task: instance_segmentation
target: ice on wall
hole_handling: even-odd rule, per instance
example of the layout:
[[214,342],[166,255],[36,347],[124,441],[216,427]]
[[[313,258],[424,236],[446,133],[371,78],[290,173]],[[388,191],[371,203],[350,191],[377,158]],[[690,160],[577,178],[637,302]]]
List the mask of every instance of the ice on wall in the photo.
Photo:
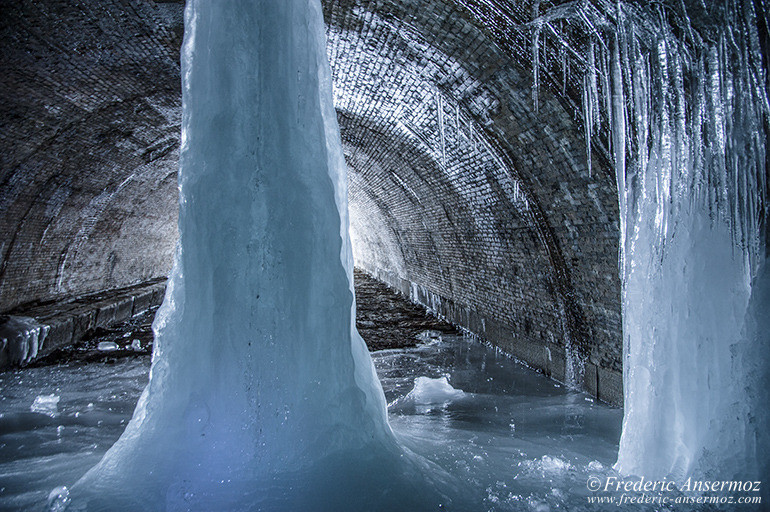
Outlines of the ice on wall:
[[0,325],[0,358],[6,358],[12,364],[24,364],[34,359],[41,348],[51,326],[41,324],[32,318],[20,316],[8,316]]
[[[655,478],[695,475],[744,479],[767,476],[768,435],[766,431],[768,395],[768,310],[770,306],[765,225],[768,214],[766,129],[770,112],[758,28],[757,4],[744,0],[699,3],[700,25],[694,29],[683,1],[679,10],[665,18],[656,4],[640,6],[622,2],[600,4],[601,10],[588,3],[566,3],[538,17],[532,28],[535,56],[544,61],[544,34],[574,61],[571,69],[583,68],[582,105],[589,159],[592,139],[605,134],[614,164],[619,196],[621,240],[620,271],[622,279],[625,416],[617,468],[620,472]],[[563,23],[582,33],[585,44],[575,48],[559,33]]]
[[316,0],[256,0],[227,2],[187,1],[182,65],[183,87],[183,119],[179,185],[180,189],[179,244],[164,303],[153,324],[156,338],[150,381],[123,436],[71,491],[72,509],[103,510],[433,510],[451,501],[439,488],[461,494],[461,485],[434,468],[398,446],[387,423],[384,397],[366,348],[353,325],[352,257],[348,235],[346,173],[332,100],[320,2]]

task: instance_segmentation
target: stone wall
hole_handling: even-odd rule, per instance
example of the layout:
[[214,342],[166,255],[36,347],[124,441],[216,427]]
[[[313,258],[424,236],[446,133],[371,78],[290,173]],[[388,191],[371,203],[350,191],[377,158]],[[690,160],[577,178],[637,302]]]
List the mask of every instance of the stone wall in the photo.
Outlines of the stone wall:
[[173,16],[147,2],[49,0],[43,1],[4,1],[0,7],[0,118],[3,122],[0,143],[0,312],[33,301],[63,298],[141,283],[168,273],[176,237],[176,173],[180,124],[179,34],[172,29]]

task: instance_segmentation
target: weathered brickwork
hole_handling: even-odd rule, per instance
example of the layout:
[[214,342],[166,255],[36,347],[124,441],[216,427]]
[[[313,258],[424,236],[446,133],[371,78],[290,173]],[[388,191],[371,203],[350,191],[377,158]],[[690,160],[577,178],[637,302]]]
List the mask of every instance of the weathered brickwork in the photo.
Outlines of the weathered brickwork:
[[0,139],[0,311],[38,299],[69,296],[135,284],[167,273],[176,236],[175,207],[179,128],[179,33],[168,29],[169,17],[148,2],[79,2],[75,1],[5,1],[0,8],[0,91],[0,118],[3,124]]
[[[554,77],[544,76],[536,111],[532,96],[531,55],[524,26],[533,16],[530,2],[426,0],[324,0],[336,103],[350,178],[351,231],[359,264],[416,299],[442,305],[444,315],[561,379],[566,378],[569,353],[586,360],[585,387],[613,402],[621,367],[620,304],[617,265],[618,216],[613,176],[598,150],[589,173],[582,125],[575,113],[571,84],[560,94]],[[31,301],[66,297],[127,286],[168,274],[176,238],[176,176],[180,120],[179,59],[182,3],[145,0],[17,0],[0,5],[0,120],[0,312]]]
[[[398,288],[400,282],[411,283],[463,311],[452,318],[545,370],[544,346],[553,359],[568,350],[584,355],[593,365],[586,378],[589,389],[597,367],[619,372],[621,368],[619,285],[617,270],[617,207],[613,174],[599,154],[594,157],[592,172],[588,172],[585,142],[570,99],[558,97],[543,87],[536,112],[533,105],[529,54],[510,55],[467,13],[446,2],[332,2],[326,3],[330,52],[335,78],[335,92],[351,176],[350,185],[352,230],[358,263]],[[495,324],[495,334],[485,332],[484,326]],[[362,56],[356,60],[348,57],[352,52]],[[553,374],[563,379],[564,369]]]

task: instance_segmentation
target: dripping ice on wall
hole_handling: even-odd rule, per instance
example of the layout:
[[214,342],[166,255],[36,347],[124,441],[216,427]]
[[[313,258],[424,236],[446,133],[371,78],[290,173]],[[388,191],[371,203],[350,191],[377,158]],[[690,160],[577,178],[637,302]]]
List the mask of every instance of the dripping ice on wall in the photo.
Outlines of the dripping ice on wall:
[[41,324],[32,318],[20,316],[9,316],[0,326],[0,360],[4,359],[13,364],[27,363],[36,357],[38,352],[42,347],[51,326]]
[[656,478],[694,475],[720,478],[767,477],[767,423],[770,287],[767,259],[766,223],[768,218],[767,161],[768,106],[767,79],[759,28],[769,26],[761,2],[734,0],[679,4],[678,8],[664,11],[664,6],[601,2],[598,8],[588,2],[566,3],[536,17],[531,27],[535,100],[550,59],[558,59],[563,77],[552,81],[566,85],[569,71],[584,70],[579,86],[590,170],[592,142],[605,134],[617,181],[619,203],[624,352],[624,426],[616,469],[623,473]]
[[449,500],[436,490],[445,475],[397,445],[387,422],[384,397],[365,345],[353,325],[352,255],[348,235],[346,174],[332,98],[320,3],[316,0],[217,2],[193,0],[186,3],[183,57],[183,125],[180,170],[180,240],[165,300],[154,324],[156,339],[150,381],[124,434],[97,465],[74,486],[71,496],[61,492],[54,505],[71,500],[75,510],[356,510],[433,509]]

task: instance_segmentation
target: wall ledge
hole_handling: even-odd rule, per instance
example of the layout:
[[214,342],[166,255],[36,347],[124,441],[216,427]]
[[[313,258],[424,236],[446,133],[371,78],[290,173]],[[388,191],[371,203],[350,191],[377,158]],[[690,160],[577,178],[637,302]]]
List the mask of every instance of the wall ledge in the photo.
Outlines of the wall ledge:
[[[141,314],[161,303],[165,294],[166,278],[158,278],[133,286],[105,291],[62,301],[29,304],[17,307],[0,316],[0,334],[0,349],[0,370],[24,365],[49,354],[57,349],[78,343],[87,332],[98,327],[108,328]],[[11,324],[20,323],[19,319],[31,326],[37,325],[38,331],[31,333],[17,332],[14,341]],[[20,348],[19,343],[27,345]]]

